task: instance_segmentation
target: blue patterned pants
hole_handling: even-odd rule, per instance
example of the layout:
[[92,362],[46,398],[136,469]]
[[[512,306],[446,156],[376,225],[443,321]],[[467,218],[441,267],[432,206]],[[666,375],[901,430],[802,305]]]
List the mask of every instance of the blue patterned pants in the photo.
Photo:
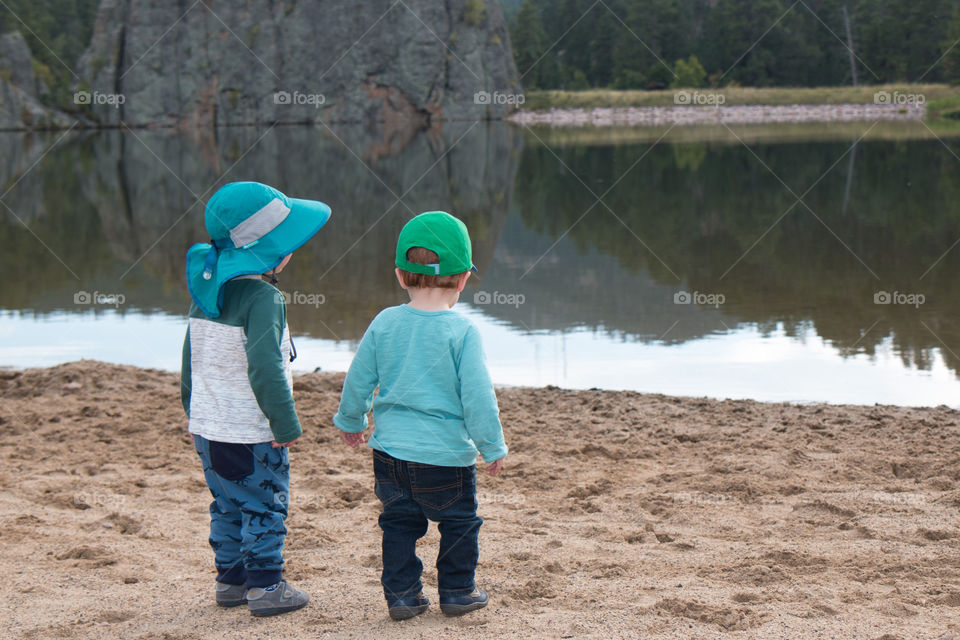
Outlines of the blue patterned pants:
[[289,480],[289,456],[287,447],[273,448],[270,442],[251,444],[214,442],[195,434],[193,442],[202,462],[206,483],[214,499],[209,508],[211,519],[209,543],[215,554],[215,564],[218,571],[217,581],[228,584],[245,584],[249,587],[266,587],[282,580],[283,559],[282,553],[286,532],[285,522],[288,512]]

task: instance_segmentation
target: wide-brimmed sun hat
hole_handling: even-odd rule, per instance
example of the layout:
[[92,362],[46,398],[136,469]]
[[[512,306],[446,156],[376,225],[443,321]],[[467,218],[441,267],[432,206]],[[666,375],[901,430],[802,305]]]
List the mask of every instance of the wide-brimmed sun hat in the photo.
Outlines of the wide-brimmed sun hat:
[[191,297],[205,315],[215,318],[221,315],[223,284],[240,275],[262,274],[276,267],[284,258],[308,241],[327,221],[331,213],[330,206],[318,201],[290,198],[272,187],[256,182],[235,182],[224,185],[208,201],[205,211],[205,226],[211,238],[210,243],[196,243],[187,252],[186,276]]

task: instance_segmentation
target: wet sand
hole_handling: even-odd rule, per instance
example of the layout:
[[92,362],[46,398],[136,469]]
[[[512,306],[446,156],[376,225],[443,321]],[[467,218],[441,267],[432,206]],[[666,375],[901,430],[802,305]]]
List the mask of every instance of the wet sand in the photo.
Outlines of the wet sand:
[[[331,423],[343,374],[309,374],[295,380],[295,397],[307,433],[292,453],[292,508],[287,545],[287,578],[311,592],[313,603],[300,612],[272,619],[254,619],[243,609],[218,609],[212,601],[212,555],[206,543],[208,493],[186,431],[175,374],[85,361],[48,369],[0,372],[0,540],[2,635],[9,638],[127,638],[181,640],[208,638],[527,638],[946,638],[960,633],[960,413],[953,409],[775,404],[670,397],[624,392],[513,388],[497,390],[511,454],[501,477],[481,476],[481,559],[477,581],[492,594],[489,608],[458,619],[444,618],[435,607],[422,617],[400,624],[388,620],[379,586],[379,533],[368,451],[354,452],[341,444]],[[436,531],[434,526],[421,547],[428,595],[436,602]]]

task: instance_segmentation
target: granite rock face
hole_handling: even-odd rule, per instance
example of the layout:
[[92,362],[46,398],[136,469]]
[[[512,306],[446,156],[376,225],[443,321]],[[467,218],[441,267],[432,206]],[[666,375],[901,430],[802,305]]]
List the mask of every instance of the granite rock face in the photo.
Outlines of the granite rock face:
[[32,56],[27,44],[19,30],[0,35],[0,130],[48,129],[65,128],[74,124],[75,120],[66,114],[46,106],[41,101],[46,89],[34,74]]
[[512,55],[507,27],[497,0],[285,0],[247,0],[243,2],[151,2],[147,0],[102,0],[90,45],[79,62],[80,88],[91,91],[90,113],[102,124],[209,126],[248,124],[334,122],[378,122],[426,125],[435,120],[471,120],[502,117],[515,107],[509,97],[520,93],[519,80]]
[[25,90],[0,77],[0,130],[60,129],[68,128],[76,124],[75,120],[63,112],[50,108],[42,104]]
[[31,52],[22,34],[18,31],[11,31],[0,36],[0,73],[5,79],[25,92],[35,98],[39,95],[36,77],[34,73]]

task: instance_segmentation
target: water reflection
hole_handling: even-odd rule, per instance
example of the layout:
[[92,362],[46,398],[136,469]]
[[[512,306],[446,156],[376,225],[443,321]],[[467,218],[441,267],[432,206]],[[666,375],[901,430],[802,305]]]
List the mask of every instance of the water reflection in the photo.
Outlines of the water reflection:
[[[269,183],[290,194],[321,198],[332,206],[335,216],[319,235],[298,252],[281,279],[283,290],[323,294],[326,303],[318,309],[291,307],[290,315],[298,330],[317,337],[358,340],[372,316],[385,305],[401,300],[392,272],[395,238],[403,224],[421,210],[443,208],[456,212],[471,228],[477,265],[488,267],[508,210],[522,141],[515,129],[478,123],[446,123],[442,130],[398,138],[357,127],[334,131],[322,127],[228,128],[217,130],[215,138],[193,138],[164,132],[114,131],[63,140],[6,136],[6,146],[41,150],[38,168],[25,174],[31,184],[15,186],[0,232],[4,248],[0,265],[12,277],[0,292],[0,307],[45,312],[60,310],[83,311],[72,304],[75,291],[123,292],[127,303],[121,308],[183,313],[189,304],[182,273],[184,251],[192,243],[206,239],[202,221],[203,202],[225,181],[253,179]],[[23,158],[5,176],[8,183],[30,166],[31,155],[21,151]]]
[[[859,139],[870,123],[803,143],[792,130],[788,139],[749,139],[736,133],[699,142],[688,134],[652,145],[655,138],[599,144],[538,135],[503,124],[446,123],[442,129],[417,133],[299,127],[221,129],[204,138],[159,131],[117,131],[61,137],[2,134],[5,151],[0,168],[9,209],[0,219],[0,264],[7,276],[0,291],[0,308],[40,314],[91,311],[72,303],[75,291],[123,292],[127,302],[118,312],[183,314],[188,304],[182,274],[184,249],[204,237],[201,210],[206,198],[225,180],[258,179],[292,194],[323,198],[334,208],[332,222],[296,256],[283,278],[282,289],[324,295],[324,305],[290,307],[291,324],[298,333],[329,340],[356,341],[379,308],[404,300],[392,276],[393,246],[401,225],[420,210],[443,208],[467,220],[481,276],[463,298],[474,311],[517,336],[586,331],[594,342],[698,346],[711,336],[733,336],[738,328],[801,345],[810,338],[853,359],[893,353],[909,370],[960,369],[960,329],[951,285],[960,255],[960,163],[953,139]],[[923,305],[875,304],[876,293],[922,293]],[[722,295],[721,305],[676,304],[675,295],[682,291]],[[514,295],[510,302],[489,304],[483,293]]]
[[[524,228],[548,240],[566,232],[570,242],[569,255],[552,254],[525,277],[520,263],[512,271],[521,281],[553,292],[548,313],[538,297],[538,325],[558,329],[576,322],[613,329],[632,336],[658,335],[680,320],[664,339],[681,341],[741,322],[750,322],[767,331],[781,324],[789,335],[798,335],[800,325],[810,321],[818,334],[846,353],[871,352],[887,336],[892,336],[895,349],[905,363],[927,369],[934,349],[944,348],[947,364],[957,370],[960,330],[955,321],[959,305],[951,290],[960,255],[951,249],[960,237],[960,162],[938,139],[890,142],[862,141],[854,148],[851,141],[776,144],[698,143],[650,146],[527,148],[518,174],[517,205]],[[711,320],[681,318],[671,294],[679,290],[724,294],[725,303]],[[603,199],[608,204],[576,222],[596,198],[569,173],[580,175],[597,194],[645,151],[648,155]],[[924,305],[875,305],[876,293],[922,293]],[[572,289],[576,305],[562,304]],[[498,308],[494,313],[514,314],[510,308]]]

